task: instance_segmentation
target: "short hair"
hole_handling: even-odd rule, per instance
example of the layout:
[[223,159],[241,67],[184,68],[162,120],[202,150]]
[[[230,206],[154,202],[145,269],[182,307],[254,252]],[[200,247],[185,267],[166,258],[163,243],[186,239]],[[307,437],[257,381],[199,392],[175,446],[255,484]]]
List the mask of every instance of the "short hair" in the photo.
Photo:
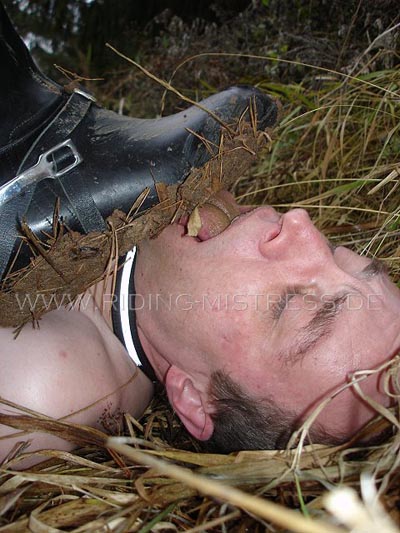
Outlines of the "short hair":
[[292,413],[277,406],[275,402],[265,397],[261,402],[256,401],[247,394],[238,383],[234,382],[226,372],[219,370],[212,373],[209,388],[210,399],[214,410],[211,414],[214,425],[214,430],[212,436],[205,444],[208,450],[223,453],[228,453],[245,449],[251,450],[260,449],[284,449],[295,427],[296,416]]
[[[241,450],[260,450],[285,449],[291,436],[301,421],[298,415],[289,410],[280,408],[273,399],[266,397],[261,400],[256,400],[250,397],[239,384],[234,381],[223,371],[219,370],[211,374],[209,389],[210,400],[214,410],[211,415],[214,425],[214,430],[211,438],[204,443],[207,450],[222,453],[229,453]],[[339,444],[340,438],[330,435],[318,424],[314,424],[310,431],[313,442],[328,444]]]

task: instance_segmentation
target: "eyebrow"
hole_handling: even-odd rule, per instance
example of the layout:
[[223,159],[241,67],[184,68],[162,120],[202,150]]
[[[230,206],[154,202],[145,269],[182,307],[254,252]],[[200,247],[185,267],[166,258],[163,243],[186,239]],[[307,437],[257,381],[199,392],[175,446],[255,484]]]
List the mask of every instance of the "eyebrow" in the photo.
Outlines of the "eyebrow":
[[282,360],[286,364],[293,366],[302,361],[307,352],[317,344],[321,340],[331,334],[335,320],[343,309],[343,304],[349,295],[354,294],[349,291],[341,291],[324,301],[323,305],[315,313],[312,319],[301,329],[294,342],[290,348],[278,354],[278,358]]

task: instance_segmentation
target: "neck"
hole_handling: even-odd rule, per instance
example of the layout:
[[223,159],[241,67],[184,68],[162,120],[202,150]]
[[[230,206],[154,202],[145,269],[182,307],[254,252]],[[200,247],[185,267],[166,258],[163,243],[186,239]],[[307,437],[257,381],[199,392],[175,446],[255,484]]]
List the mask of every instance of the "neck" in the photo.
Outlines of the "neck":
[[147,336],[139,324],[137,324],[137,329],[140,342],[151,366],[152,367],[157,378],[161,383],[165,383],[165,377],[168,370],[171,365],[168,359],[164,354],[160,352]]

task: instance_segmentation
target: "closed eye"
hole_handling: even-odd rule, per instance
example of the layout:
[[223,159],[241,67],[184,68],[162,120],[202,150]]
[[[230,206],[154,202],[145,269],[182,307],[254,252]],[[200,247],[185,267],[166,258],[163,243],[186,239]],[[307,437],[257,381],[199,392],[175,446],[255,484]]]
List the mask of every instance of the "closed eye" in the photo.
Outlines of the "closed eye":
[[368,279],[372,278],[377,275],[382,274],[387,274],[387,268],[384,262],[374,257],[369,264],[365,267],[357,274],[357,278],[362,279]]

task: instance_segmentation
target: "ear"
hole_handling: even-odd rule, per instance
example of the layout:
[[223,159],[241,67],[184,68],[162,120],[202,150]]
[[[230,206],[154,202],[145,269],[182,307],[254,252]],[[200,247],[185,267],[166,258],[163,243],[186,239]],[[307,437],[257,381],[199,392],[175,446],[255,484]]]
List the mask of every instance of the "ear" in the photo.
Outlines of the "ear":
[[189,432],[198,440],[208,440],[212,435],[214,428],[213,422],[205,404],[205,400],[202,392],[197,389],[192,380],[187,373],[173,365],[168,370],[165,379],[165,384],[169,400],[172,406]]

